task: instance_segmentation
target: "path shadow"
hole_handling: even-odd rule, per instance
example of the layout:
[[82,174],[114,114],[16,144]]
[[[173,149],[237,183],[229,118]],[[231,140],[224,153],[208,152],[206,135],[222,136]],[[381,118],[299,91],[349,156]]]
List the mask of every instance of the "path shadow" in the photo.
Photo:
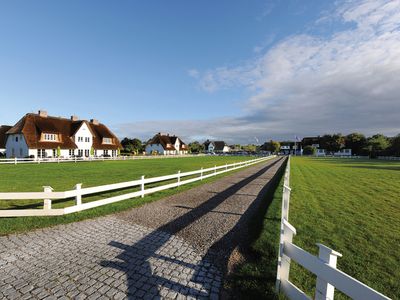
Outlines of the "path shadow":
[[[188,212],[151,232],[132,245],[128,245],[115,241],[110,242],[109,245],[124,250],[112,261],[101,261],[102,266],[116,269],[125,272],[127,279],[127,299],[136,299],[140,298],[159,299],[165,297],[175,297],[177,293],[185,296],[218,298],[218,294],[222,284],[222,274],[214,265],[224,268],[227,263],[228,255],[240,242],[240,236],[243,232],[241,228],[243,224],[259,205],[268,189],[268,185],[263,188],[249,208],[241,217],[238,224],[209,249],[205,257],[196,258],[192,251],[186,251],[189,245],[180,244],[181,239],[174,236],[208,213],[212,212],[221,204],[231,196],[238,192],[242,188],[261,176],[272,167],[279,163],[282,159],[277,159],[254,174],[234,184],[225,190],[213,196],[205,202],[194,208],[189,208]],[[177,271],[171,271],[170,264],[174,264]],[[223,260],[218,262],[219,258]]]

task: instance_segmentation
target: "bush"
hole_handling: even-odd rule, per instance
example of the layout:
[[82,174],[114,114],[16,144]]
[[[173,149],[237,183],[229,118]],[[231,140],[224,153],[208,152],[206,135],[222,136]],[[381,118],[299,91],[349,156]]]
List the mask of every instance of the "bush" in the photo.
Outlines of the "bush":
[[303,154],[306,155],[315,155],[316,153],[316,148],[309,145],[307,147],[306,145],[303,149]]

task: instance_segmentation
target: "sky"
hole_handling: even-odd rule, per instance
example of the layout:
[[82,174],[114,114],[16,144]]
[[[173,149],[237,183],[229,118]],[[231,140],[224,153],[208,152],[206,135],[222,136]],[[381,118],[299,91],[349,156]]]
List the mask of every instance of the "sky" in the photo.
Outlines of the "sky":
[[0,1],[0,124],[14,125],[24,114],[42,109],[47,110],[50,115],[68,117],[75,114],[84,119],[96,118],[107,125],[121,138],[127,136],[147,140],[159,131],[179,135],[186,142],[209,139],[224,140],[229,143],[262,143],[269,139],[284,140],[313,135],[338,132],[345,134],[356,131],[369,135],[378,133],[395,136],[400,130],[400,1],[368,0],[351,1],[290,0],[152,1],[106,1],[96,0],[42,1]]

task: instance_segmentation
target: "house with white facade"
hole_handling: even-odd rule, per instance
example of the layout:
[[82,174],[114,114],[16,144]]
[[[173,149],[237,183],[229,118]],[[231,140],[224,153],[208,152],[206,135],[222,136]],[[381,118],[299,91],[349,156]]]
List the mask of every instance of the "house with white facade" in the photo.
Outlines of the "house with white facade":
[[155,154],[164,155],[183,155],[188,153],[188,147],[178,136],[161,133],[157,133],[154,137],[147,142],[145,149],[147,155]]
[[205,150],[206,152],[211,153],[225,153],[230,152],[231,149],[230,148],[224,141],[211,141],[207,140],[204,144]]
[[89,121],[81,120],[77,117],[65,118],[48,116],[47,111],[39,111],[38,114],[28,113],[11,128],[6,133],[6,156],[9,158],[15,157],[19,158],[28,157],[34,158],[59,157],[65,158],[78,157],[114,157],[118,155],[118,150],[122,147],[117,137],[103,124],[94,119]]

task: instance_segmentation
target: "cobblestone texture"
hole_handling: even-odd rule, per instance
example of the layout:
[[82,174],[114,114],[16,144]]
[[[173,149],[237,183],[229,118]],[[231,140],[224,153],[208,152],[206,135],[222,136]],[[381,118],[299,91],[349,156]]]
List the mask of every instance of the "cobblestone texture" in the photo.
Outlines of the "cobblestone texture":
[[[207,258],[205,251],[190,240],[162,229],[168,228],[151,228],[140,223],[135,224],[131,217],[127,220],[117,215],[34,231],[29,233],[0,237],[0,299],[169,299],[217,299],[222,283],[223,272],[211,261]],[[261,167],[257,166],[246,170],[249,174],[260,171]],[[231,176],[239,176],[247,173],[240,172]],[[190,225],[185,218],[185,227]],[[195,217],[191,223],[197,222]],[[206,197],[213,197],[212,193]],[[160,219],[165,220],[160,214]]]

